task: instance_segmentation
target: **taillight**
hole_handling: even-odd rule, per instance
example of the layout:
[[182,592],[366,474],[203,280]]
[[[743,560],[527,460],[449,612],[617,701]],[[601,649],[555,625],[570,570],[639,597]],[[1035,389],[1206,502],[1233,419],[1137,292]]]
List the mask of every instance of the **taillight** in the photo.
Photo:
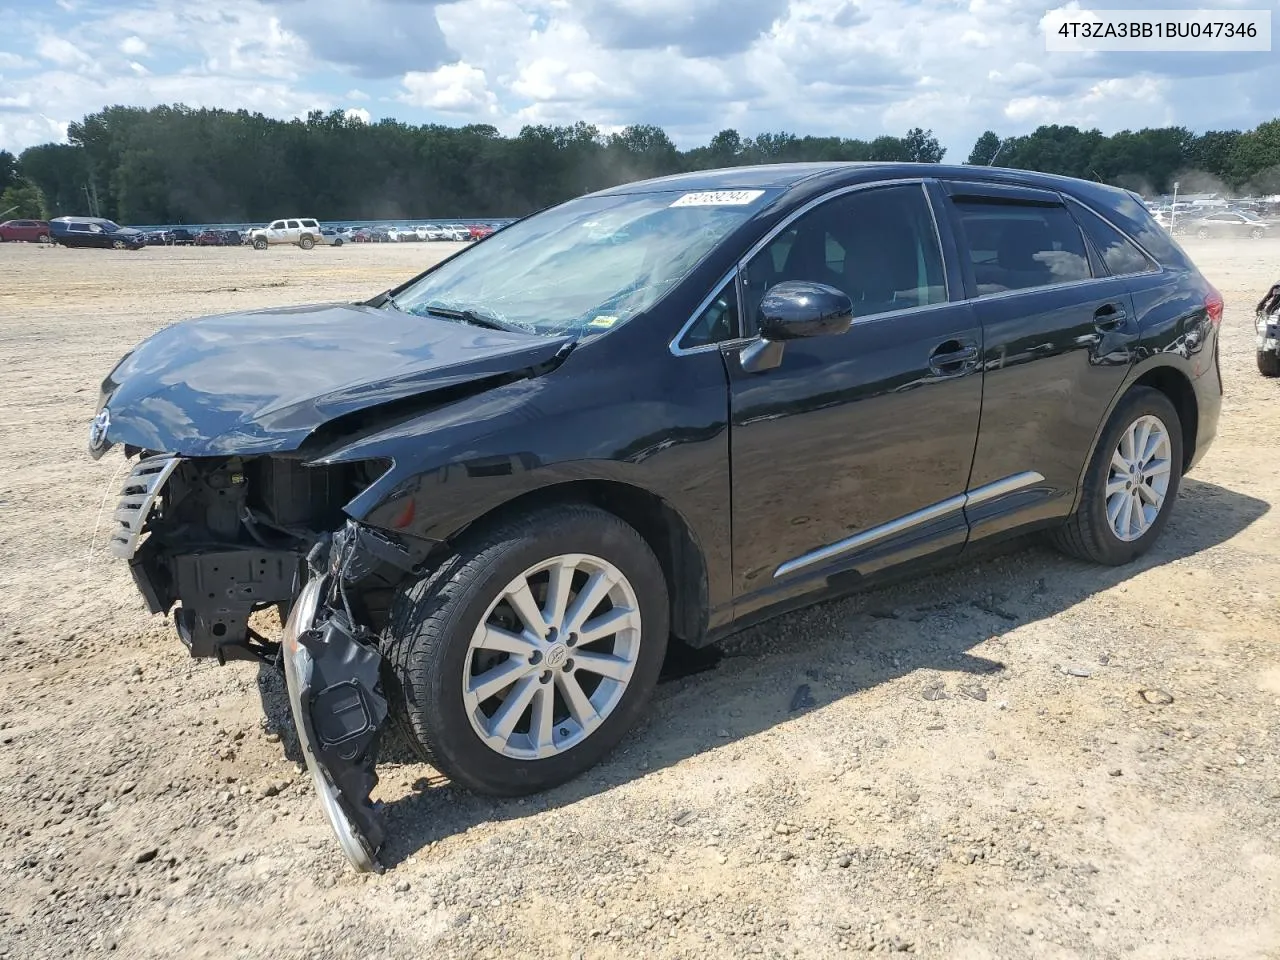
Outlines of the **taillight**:
[[1224,308],[1224,299],[1217,289],[1210,285],[1209,291],[1205,297],[1205,305],[1206,313],[1211,323],[1216,326],[1219,325],[1222,319]]

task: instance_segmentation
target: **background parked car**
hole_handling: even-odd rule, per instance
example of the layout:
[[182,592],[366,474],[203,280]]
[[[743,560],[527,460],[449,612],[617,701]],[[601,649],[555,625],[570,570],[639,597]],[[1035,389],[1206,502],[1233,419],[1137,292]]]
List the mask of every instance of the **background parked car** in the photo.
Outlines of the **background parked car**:
[[50,229],[48,221],[27,219],[15,219],[0,223],[0,242],[18,241],[47,243],[50,239]]
[[305,250],[311,250],[321,239],[321,228],[315,219],[300,218],[276,220],[264,228],[255,228],[250,232],[252,245],[258,250],[265,250],[269,245],[294,244]]
[[1193,234],[1199,238],[1220,237],[1250,237],[1257,239],[1275,235],[1275,230],[1272,224],[1251,213],[1244,211],[1221,211],[1180,224],[1183,232]]
[[471,240],[479,240],[496,232],[492,226],[485,224],[478,224],[468,226],[469,236]]
[[58,217],[50,221],[51,239],[56,244],[68,247],[92,247],[122,249],[141,249],[147,242],[145,234],[133,228],[123,227],[105,218],[73,217]]
[[344,243],[347,238],[343,232],[335,228],[329,227],[322,227],[320,231],[320,242],[324,244],[339,247]]

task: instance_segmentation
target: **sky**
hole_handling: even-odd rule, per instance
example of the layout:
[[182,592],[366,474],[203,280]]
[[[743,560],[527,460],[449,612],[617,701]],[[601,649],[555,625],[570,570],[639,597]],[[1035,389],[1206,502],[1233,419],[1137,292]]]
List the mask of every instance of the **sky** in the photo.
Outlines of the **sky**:
[[[607,133],[632,123],[660,124],[682,149],[700,144],[729,126],[746,136],[768,131],[864,138],[930,127],[947,149],[947,161],[962,162],[983,129],[1014,136],[1051,122],[1114,131],[1177,124],[1196,129],[1245,129],[1280,115],[1280,53],[1047,54],[1040,24],[1051,3],[1020,0],[333,0],[0,0],[0,147],[16,153],[30,145],[64,139],[67,124],[106,106],[170,103],[257,111],[283,119],[337,108],[373,122],[386,116],[413,123],[489,123],[510,135],[526,124],[592,122]],[[1197,3],[1125,1],[1089,6],[1271,9],[1280,30],[1280,0],[1201,0]]]

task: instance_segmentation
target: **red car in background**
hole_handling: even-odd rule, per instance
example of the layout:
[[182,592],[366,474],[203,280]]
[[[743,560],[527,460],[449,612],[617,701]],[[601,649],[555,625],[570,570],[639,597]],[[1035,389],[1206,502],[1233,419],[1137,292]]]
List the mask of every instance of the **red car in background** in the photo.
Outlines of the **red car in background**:
[[50,239],[50,228],[47,221],[27,219],[15,219],[0,223],[0,242],[19,241],[48,243]]
[[478,240],[488,236],[495,232],[493,227],[488,225],[469,225],[468,228],[471,240]]

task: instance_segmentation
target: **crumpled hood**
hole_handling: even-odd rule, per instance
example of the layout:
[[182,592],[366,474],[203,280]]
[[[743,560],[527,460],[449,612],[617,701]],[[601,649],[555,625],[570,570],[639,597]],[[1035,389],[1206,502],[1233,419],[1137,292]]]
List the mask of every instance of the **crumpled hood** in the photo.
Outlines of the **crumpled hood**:
[[325,304],[220,315],[176,323],[156,333],[129,353],[103,383],[99,409],[105,408],[108,443],[125,443],[156,451],[201,456],[278,452],[296,449],[319,426],[339,416],[386,403],[519,371],[550,361],[572,337],[546,337],[493,330],[454,321],[353,304]]

